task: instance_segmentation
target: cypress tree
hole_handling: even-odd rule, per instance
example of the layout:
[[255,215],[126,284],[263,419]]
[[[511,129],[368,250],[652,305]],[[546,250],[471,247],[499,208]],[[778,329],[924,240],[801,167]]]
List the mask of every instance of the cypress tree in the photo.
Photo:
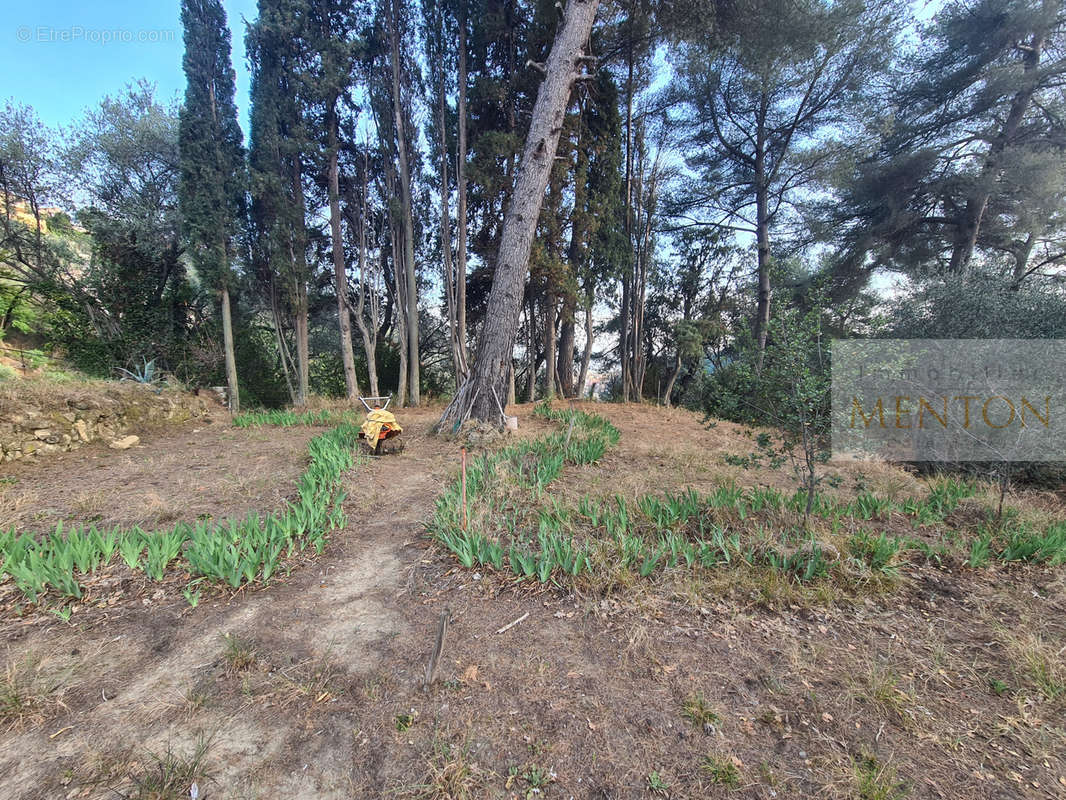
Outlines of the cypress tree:
[[203,284],[218,293],[221,310],[229,407],[232,413],[240,409],[233,338],[230,291],[234,284],[233,261],[244,201],[242,134],[238,125],[235,101],[235,75],[231,62],[231,44],[225,13],[219,0],[182,0],[182,17],[185,49],[183,64],[187,85],[179,126],[180,170],[179,199],[187,252]]

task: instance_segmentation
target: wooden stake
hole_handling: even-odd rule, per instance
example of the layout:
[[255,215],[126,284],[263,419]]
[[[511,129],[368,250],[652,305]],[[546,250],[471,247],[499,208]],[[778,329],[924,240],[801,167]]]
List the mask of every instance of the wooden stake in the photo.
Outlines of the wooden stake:
[[451,616],[450,609],[446,607],[442,611],[434,646],[427,664],[423,687],[429,689],[435,682],[437,677],[447,631]]

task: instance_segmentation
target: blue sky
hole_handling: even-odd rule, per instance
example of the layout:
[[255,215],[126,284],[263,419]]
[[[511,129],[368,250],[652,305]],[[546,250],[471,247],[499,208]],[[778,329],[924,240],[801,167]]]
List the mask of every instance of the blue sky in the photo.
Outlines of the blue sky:
[[[34,107],[44,124],[54,127],[75,122],[86,108],[96,105],[105,95],[116,95],[128,84],[143,78],[157,85],[157,97],[166,100],[183,95],[185,83],[181,64],[183,48],[179,0],[95,0],[91,2],[67,0],[43,0],[35,4],[10,0],[0,1],[0,104],[12,100]],[[233,40],[233,55],[237,76],[237,100],[242,127],[247,135],[249,75],[244,60],[244,20],[252,21],[256,15],[256,0],[223,0]]]

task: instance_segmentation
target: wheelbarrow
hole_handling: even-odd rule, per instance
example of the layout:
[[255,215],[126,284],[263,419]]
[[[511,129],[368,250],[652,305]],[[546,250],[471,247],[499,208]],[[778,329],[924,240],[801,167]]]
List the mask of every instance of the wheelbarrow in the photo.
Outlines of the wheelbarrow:
[[359,397],[360,401],[366,410],[366,417],[360,427],[360,436],[374,455],[381,455],[387,452],[391,453],[402,451],[403,447],[402,442],[398,442],[386,449],[382,447],[385,441],[399,437],[403,430],[393,414],[387,410],[391,400],[391,395],[384,397]]

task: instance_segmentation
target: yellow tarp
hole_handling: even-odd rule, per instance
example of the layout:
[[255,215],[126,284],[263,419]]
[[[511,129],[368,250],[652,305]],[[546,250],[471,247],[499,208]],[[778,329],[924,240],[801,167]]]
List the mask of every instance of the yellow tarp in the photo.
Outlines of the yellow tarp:
[[403,430],[396,421],[395,416],[391,413],[381,409],[376,409],[368,412],[366,419],[362,424],[360,428],[364,437],[368,444],[372,447],[376,446],[382,427],[386,425],[391,429],[398,433]]

